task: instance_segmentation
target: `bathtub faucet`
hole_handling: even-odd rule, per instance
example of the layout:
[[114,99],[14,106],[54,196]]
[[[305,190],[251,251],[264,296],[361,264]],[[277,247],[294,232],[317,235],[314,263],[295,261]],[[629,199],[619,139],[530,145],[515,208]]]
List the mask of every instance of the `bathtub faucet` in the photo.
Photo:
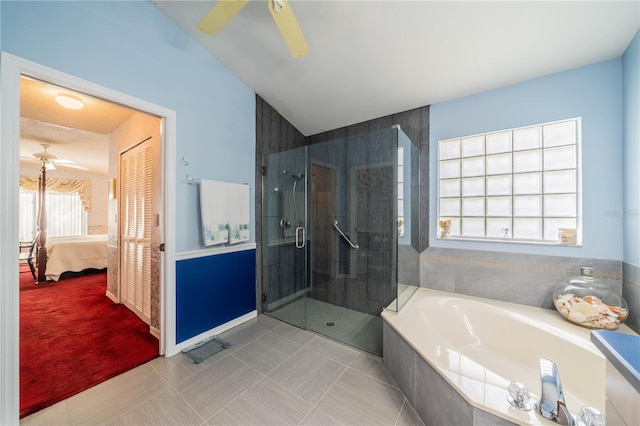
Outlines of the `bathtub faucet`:
[[556,364],[550,360],[543,358],[540,361],[541,389],[541,400],[535,405],[537,413],[546,418],[562,425],[571,426],[575,426],[575,421],[566,406],[560,378]]

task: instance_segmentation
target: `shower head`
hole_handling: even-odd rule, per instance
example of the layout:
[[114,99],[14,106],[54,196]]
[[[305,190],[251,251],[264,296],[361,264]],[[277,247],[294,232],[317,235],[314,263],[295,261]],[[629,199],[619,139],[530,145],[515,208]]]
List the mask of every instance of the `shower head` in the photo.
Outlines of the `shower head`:
[[305,176],[305,173],[301,172],[302,173],[295,174],[288,170],[283,170],[283,174],[290,174],[293,180],[297,182],[298,181],[302,180]]

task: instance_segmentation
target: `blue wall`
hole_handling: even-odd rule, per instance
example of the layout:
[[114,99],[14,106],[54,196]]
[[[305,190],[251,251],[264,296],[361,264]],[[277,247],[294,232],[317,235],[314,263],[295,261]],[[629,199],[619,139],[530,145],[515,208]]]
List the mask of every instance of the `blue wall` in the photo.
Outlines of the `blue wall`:
[[180,343],[225,323],[255,310],[256,299],[255,288],[255,250],[246,250],[237,252],[183,260],[176,263],[176,276],[179,283],[176,293],[176,343]]
[[624,196],[625,200],[624,207],[624,261],[640,267],[640,31],[638,31],[623,55],[622,60],[624,112]]
[[[255,183],[255,94],[148,1],[64,2],[1,1],[0,47],[3,51],[176,111],[177,120],[176,173],[176,241],[166,243],[175,244],[176,252],[201,249],[199,232],[197,186],[187,185],[185,179],[187,173],[196,177],[251,184]],[[252,197],[251,204],[252,241],[255,241],[254,226],[254,201]],[[191,163],[187,168],[180,163],[185,156]]]
[[[583,247],[573,247],[477,242],[446,240],[437,240],[434,231],[430,236],[430,245],[436,247],[457,248],[617,260],[622,260],[623,234],[623,219],[620,213],[623,209],[622,172],[623,138],[622,83],[621,58],[582,67],[448,102],[432,105],[430,111],[430,206],[437,206],[437,141],[446,139],[576,117],[582,117]],[[431,208],[430,215],[431,230],[436,230],[436,208]]]

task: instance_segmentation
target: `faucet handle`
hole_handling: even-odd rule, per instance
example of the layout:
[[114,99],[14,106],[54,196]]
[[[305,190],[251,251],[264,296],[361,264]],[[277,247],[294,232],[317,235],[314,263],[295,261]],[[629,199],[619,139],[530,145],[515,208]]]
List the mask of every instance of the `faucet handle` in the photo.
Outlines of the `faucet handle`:
[[557,415],[556,422],[561,425],[572,426],[576,426],[575,420],[574,420],[564,402],[559,400],[557,403]]
[[528,401],[530,400],[530,394],[527,388],[522,384],[518,382],[511,382],[508,388],[509,394],[510,394],[507,398],[510,403],[517,408],[526,411],[532,410]]
[[593,407],[587,406],[583,406],[578,414],[576,418],[576,426],[605,426],[605,417],[600,411]]

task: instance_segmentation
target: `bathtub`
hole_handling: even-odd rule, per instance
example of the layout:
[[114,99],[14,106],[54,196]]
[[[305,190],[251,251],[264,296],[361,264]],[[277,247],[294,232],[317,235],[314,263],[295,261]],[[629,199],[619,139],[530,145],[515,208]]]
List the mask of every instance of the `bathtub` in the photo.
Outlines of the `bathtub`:
[[426,424],[450,424],[507,423],[539,425],[556,424],[535,414],[535,407],[530,411],[518,410],[507,402],[509,382],[515,381],[523,383],[532,394],[531,405],[539,400],[540,388],[539,358],[548,358],[557,364],[568,408],[574,415],[584,405],[593,406],[605,414],[606,374],[606,359],[590,340],[590,330],[571,324],[555,311],[423,288],[419,288],[398,314],[386,310],[382,315],[385,321],[384,346],[384,363],[418,413]]

